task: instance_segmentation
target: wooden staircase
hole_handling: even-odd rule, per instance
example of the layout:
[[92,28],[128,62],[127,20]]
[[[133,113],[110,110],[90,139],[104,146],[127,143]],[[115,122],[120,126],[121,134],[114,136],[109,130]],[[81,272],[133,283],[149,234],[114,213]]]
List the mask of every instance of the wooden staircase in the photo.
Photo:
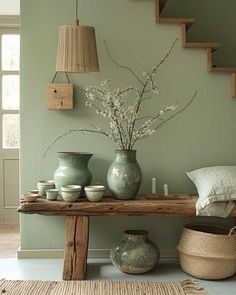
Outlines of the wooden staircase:
[[182,47],[187,48],[197,48],[206,49],[207,53],[207,69],[209,72],[222,73],[229,73],[231,77],[231,93],[232,97],[236,97],[236,67],[222,67],[214,66],[212,62],[212,53],[220,47],[219,43],[205,43],[188,42],[187,39],[187,32],[190,27],[194,24],[194,18],[173,18],[163,17],[162,18],[161,13],[165,6],[168,1],[169,0],[155,0],[156,20],[157,23],[168,24],[177,24],[181,25]]

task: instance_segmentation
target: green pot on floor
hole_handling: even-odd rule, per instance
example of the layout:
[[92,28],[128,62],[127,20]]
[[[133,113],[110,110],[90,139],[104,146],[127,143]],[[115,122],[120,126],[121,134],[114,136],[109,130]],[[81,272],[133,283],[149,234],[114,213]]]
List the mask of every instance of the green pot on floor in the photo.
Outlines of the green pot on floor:
[[156,266],[159,260],[160,254],[158,247],[151,242],[148,238],[148,232],[141,230],[128,230],[124,232],[123,237],[119,242],[112,247],[111,252],[111,259],[114,265],[121,271],[125,273],[134,274],[140,274],[148,272]]

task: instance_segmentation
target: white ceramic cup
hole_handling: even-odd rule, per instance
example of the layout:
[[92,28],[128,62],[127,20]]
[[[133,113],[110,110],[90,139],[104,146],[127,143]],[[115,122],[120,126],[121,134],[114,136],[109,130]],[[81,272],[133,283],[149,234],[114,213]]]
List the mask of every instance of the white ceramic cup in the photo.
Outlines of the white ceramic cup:
[[81,186],[77,185],[68,185],[60,188],[60,193],[64,201],[69,202],[75,202],[79,199],[81,191]]
[[46,192],[46,196],[48,200],[57,200],[58,194],[58,189],[47,189]]
[[105,189],[106,188],[102,185],[93,185],[91,186],[87,186],[84,188],[87,199],[92,202],[96,202],[100,201],[103,197]]

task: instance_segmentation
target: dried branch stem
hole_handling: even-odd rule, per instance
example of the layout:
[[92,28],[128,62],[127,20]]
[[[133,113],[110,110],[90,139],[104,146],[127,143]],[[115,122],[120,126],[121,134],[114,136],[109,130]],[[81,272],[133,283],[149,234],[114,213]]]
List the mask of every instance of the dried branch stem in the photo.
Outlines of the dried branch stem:
[[134,70],[129,67],[121,65],[112,57],[109,51],[106,41],[104,40],[105,47],[109,57],[114,64],[119,67],[127,70],[132,73],[133,76],[143,85],[144,85],[143,81],[142,81],[134,71]]
[[[110,139],[112,139],[116,141],[115,139],[111,137],[108,133],[102,130],[98,129],[94,126],[95,130],[85,128],[71,129],[70,129],[64,133],[54,139],[47,147],[44,151],[43,156],[44,157],[45,157],[49,149],[57,142],[64,137],[72,133],[80,133],[78,132],[85,133],[87,132],[92,133],[96,133],[101,134],[105,136]],[[116,143],[118,143],[117,141]]]
[[164,120],[154,129],[156,130],[161,128],[162,127],[170,120],[181,113],[189,107],[193,101],[197,94],[197,89],[194,94],[188,103],[181,109],[177,112],[172,115],[165,120]]

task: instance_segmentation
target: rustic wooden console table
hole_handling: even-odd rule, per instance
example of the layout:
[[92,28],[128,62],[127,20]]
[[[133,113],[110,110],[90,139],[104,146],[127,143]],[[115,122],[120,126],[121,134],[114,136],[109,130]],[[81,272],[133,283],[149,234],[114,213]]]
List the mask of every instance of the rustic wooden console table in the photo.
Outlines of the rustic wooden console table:
[[[30,203],[22,201],[18,209],[19,213],[30,214],[37,214],[51,216],[66,216],[65,239],[65,250],[64,261],[63,280],[84,280],[86,275],[87,256],[89,236],[89,216],[196,216],[195,206],[197,198],[194,196],[177,194],[166,197],[161,195],[147,195],[137,197],[135,200],[117,200],[105,196],[101,202],[90,202],[85,199],[81,199],[77,202],[73,203],[69,203],[62,201],[49,201],[40,197],[36,202]],[[231,213],[231,216],[236,217],[236,206]]]

